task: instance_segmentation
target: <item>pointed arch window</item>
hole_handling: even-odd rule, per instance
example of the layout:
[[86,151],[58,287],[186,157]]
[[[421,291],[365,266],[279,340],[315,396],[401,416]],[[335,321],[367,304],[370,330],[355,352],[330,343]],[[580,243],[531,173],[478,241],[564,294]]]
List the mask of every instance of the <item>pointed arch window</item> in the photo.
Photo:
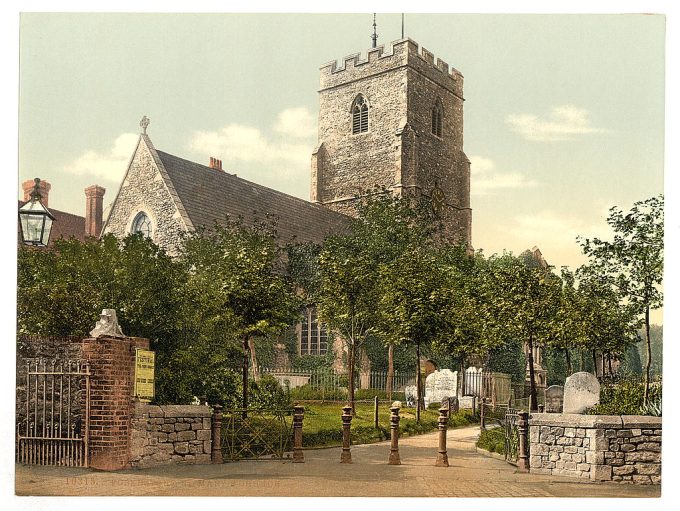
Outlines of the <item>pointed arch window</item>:
[[368,131],[368,122],[369,116],[368,111],[369,109],[368,104],[364,96],[360,94],[355,99],[352,106],[352,133],[355,134],[363,133]]
[[130,230],[132,234],[141,233],[144,237],[148,238],[152,238],[153,231],[151,222],[147,214],[143,212],[139,212],[136,216],[132,223]]
[[440,101],[438,99],[435,105],[432,110],[431,133],[440,138],[442,137],[443,127],[443,109]]

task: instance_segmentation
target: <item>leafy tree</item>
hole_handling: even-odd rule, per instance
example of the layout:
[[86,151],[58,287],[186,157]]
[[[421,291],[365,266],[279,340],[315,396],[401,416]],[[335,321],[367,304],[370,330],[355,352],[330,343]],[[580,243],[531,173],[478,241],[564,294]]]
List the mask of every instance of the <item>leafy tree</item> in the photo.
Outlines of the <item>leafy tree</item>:
[[225,346],[237,338],[242,347],[242,404],[244,409],[248,409],[248,379],[249,357],[254,358],[254,338],[282,332],[298,317],[300,302],[289,282],[283,276],[281,253],[273,227],[265,223],[258,223],[252,226],[245,226],[242,221],[230,221],[211,230],[199,230],[188,236],[184,242],[180,259],[189,274],[186,291],[184,316],[193,319],[187,322],[194,325],[208,325],[208,331],[212,339]]
[[[427,224],[421,221],[423,217],[420,209],[406,200],[395,198],[388,194],[379,194],[358,205],[359,216],[352,222],[348,233],[328,237],[325,241],[318,260],[319,276],[318,292],[316,302],[320,319],[341,336],[347,348],[348,386],[349,405],[353,407],[355,370],[359,351],[365,342],[376,330],[379,319],[376,313],[376,307],[382,295],[380,268],[398,258],[408,247],[422,243],[428,238]],[[392,381],[388,373],[388,382]]]
[[545,345],[554,335],[554,322],[559,309],[561,288],[560,279],[547,268],[542,267],[527,255],[516,257],[509,254],[490,258],[490,282],[488,289],[493,290],[491,296],[494,321],[496,328],[504,327],[509,338],[525,340],[527,347],[532,410],[537,410],[537,400],[533,352],[535,346]]
[[589,273],[614,287],[639,316],[644,316],[644,325],[647,354],[645,369],[645,405],[649,394],[651,362],[650,310],[661,307],[663,303],[661,288],[663,277],[663,212],[664,202],[663,195],[642,201],[636,202],[627,214],[617,207],[611,208],[607,222],[613,230],[614,236],[613,241],[606,241],[596,238],[590,239],[578,238],[584,253],[590,258]]

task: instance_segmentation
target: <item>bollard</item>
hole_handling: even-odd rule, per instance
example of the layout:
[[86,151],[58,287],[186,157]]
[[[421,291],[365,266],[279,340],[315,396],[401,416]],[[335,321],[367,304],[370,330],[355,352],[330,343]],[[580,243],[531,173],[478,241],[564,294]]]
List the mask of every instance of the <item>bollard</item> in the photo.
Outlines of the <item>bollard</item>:
[[439,438],[438,453],[435,466],[440,467],[449,467],[446,442],[447,442],[447,437],[448,415],[449,411],[448,408],[442,403],[439,413],[438,425],[439,431]]
[[342,417],[343,437],[343,444],[341,456],[341,463],[352,463],[350,448],[350,430],[352,418],[352,406],[346,406],[342,408],[343,412]]
[[374,428],[378,430],[379,424],[379,411],[378,407],[379,401],[377,394],[374,398]]
[[518,423],[519,448],[518,457],[518,462],[517,464],[519,472],[529,472],[529,466],[527,450],[528,445],[527,441],[528,419],[528,412],[519,412]]
[[391,438],[391,445],[388,465],[399,465],[401,464],[398,447],[399,427],[399,422],[400,420],[399,413],[401,405],[400,401],[395,401],[390,408],[391,414],[390,418]]
[[294,405],[293,426],[294,437],[293,458],[293,463],[304,463],[304,455],[302,449],[302,433],[304,414],[304,406]]
[[222,406],[218,404],[213,406],[212,425],[212,441],[211,462],[214,464],[219,464],[223,463],[221,444],[222,414],[221,412]]
[[486,398],[482,398],[481,400],[480,407],[480,429],[481,431],[485,430],[485,408]]

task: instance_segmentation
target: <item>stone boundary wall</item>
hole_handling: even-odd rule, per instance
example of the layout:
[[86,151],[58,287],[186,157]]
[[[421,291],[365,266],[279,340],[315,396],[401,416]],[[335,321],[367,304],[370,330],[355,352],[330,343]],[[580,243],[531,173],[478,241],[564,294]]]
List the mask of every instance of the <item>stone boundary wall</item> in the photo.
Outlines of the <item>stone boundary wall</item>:
[[529,422],[530,454],[530,472],[537,474],[568,476],[599,481],[612,481],[639,484],[661,484],[661,452],[662,422],[661,417],[637,416],[606,416],[571,414],[540,413],[531,415]]
[[209,406],[186,405],[167,405],[159,406],[136,402],[132,419],[130,467],[135,468],[147,468],[161,465],[180,464],[211,464],[211,453],[212,441],[211,422],[212,410]]

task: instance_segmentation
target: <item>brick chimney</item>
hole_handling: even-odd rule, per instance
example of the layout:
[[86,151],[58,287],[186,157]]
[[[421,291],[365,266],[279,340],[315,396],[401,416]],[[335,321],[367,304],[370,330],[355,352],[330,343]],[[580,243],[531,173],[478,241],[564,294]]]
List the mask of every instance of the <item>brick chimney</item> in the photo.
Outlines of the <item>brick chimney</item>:
[[[51,184],[46,181],[41,180],[39,184],[39,192],[40,190],[42,204],[46,207],[48,207],[48,202],[49,192],[51,188]],[[24,194],[23,202],[29,202],[31,193],[33,191],[35,183],[33,179],[22,182],[22,187]]]
[[222,161],[216,158],[212,157],[210,157],[210,161],[209,166],[210,168],[222,171]]
[[85,225],[85,236],[98,237],[101,231],[103,222],[103,197],[105,193],[105,188],[97,185],[92,185],[86,188],[85,187],[86,202]]

